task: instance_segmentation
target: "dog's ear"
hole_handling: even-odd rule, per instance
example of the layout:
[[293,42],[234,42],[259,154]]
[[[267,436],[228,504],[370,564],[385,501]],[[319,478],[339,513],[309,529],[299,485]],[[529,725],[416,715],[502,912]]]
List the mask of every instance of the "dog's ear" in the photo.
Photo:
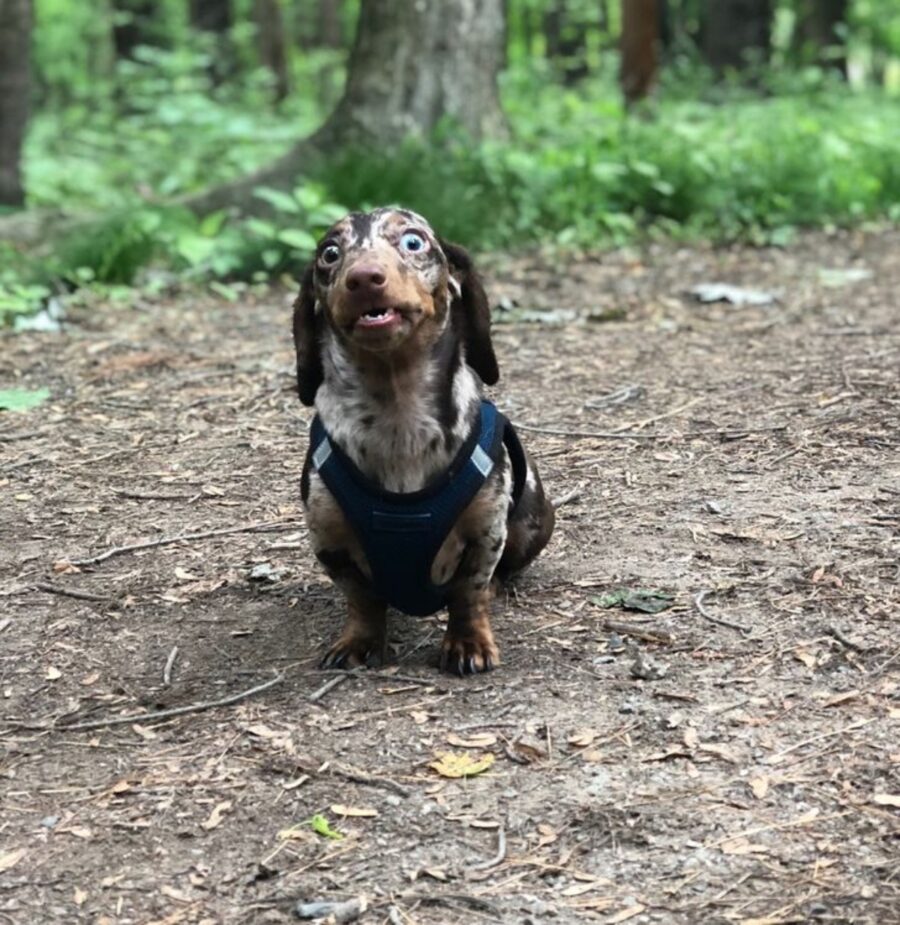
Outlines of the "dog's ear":
[[313,406],[317,389],[323,380],[320,339],[321,335],[320,324],[316,316],[315,305],[314,265],[310,264],[304,273],[299,294],[294,304],[293,315],[293,334],[297,363],[297,380],[299,396],[304,405]]
[[440,245],[449,262],[452,309],[455,321],[459,320],[468,364],[477,372],[485,384],[492,385],[499,380],[499,370],[491,339],[490,329],[491,315],[487,296],[468,253],[464,248],[448,242],[440,241]]

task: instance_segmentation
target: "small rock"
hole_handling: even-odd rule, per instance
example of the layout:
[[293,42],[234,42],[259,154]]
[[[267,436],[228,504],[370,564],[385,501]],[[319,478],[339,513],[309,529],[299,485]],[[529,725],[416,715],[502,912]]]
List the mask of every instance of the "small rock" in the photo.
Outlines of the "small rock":
[[330,918],[336,923],[347,923],[352,922],[359,918],[367,909],[367,902],[362,896],[345,902],[331,902],[327,901],[309,902],[299,902],[295,907],[295,913],[299,919],[312,920]]

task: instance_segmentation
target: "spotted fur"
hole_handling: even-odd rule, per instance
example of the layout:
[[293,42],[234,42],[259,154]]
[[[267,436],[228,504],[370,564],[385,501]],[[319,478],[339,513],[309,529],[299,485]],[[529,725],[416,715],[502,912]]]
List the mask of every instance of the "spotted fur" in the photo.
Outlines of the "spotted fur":
[[[447,469],[468,436],[478,415],[483,383],[494,384],[499,375],[490,335],[490,313],[486,295],[466,251],[439,239],[424,218],[409,210],[385,208],[346,216],[323,236],[295,303],[294,327],[299,393],[304,404],[314,405],[327,432],[360,470],[386,491],[408,493],[424,488]],[[553,513],[530,458],[522,497],[513,505],[512,464],[505,451],[488,480],[454,525],[432,564],[432,582],[450,588],[449,621],[441,652],[441,667],[462,674],[488,670],[500,661],[489,620],[492,578],[499,572],[507,575],[527,565],[545,545],[553,528]],[[322,663],[327,666],[360,665],[385,648],[387,607],[374,591],[364,552],[340,508],[315,471],[304,469],[302,492],[315,555],[348,599],[348,621]]]

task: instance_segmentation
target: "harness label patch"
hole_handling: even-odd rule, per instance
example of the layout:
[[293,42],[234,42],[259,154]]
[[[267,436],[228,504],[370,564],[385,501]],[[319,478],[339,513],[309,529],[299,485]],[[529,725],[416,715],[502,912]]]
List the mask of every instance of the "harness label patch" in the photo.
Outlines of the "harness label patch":
[[325,438],[317,448],[313,455],[312,460],[314,466],[318,471],[322,467],[331,455],[332,449],[329,439]]
[[494,462],[485,450],[478,444],[470,457],[472,462],[485,478],[489,475],[493,468]]

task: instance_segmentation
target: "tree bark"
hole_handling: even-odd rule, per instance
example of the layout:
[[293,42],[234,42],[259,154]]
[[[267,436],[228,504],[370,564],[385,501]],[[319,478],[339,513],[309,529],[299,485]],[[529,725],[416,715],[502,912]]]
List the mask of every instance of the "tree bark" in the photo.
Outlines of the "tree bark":
[[30,112],[30,51],[32,20],[31,0],[0,0],[0,205],[18,207],[23,206],[25,198],[21,167],[21,152]]
[[794,48],[801,56],[811,51],[813,60],[821,66],[837,70],[845,77],[847,73],[846,42],[845,31],[849,4],[847,0],[804,0],[798,4],[797,14],[798,18],[793,38]]
[[772,0],[708,0],[706,5],[702,44],[705,60],[719,73],[729,69],[741,70],[755,58],[761,63],[768,60],[771,44],[771,31],[773,14]]
[[279,0],[254,0],[254,17],[257,29],[257,43],[261,62],[274,76],[274,98],[276,103],[283,101],[288,95],[290,88],[283,17]]
[[344,45],[340,0],[319,0],[316,43],[318,47],[341,49]]
[[653,88],[658,74],[660,38],[659,0],[622,0],[622,25],[621,48],[620,83],[627,106],[631,106],[647,96]]
[[389,150],[410,135],[427,136],[444,117],[454,120],[472,139],[505,133],[506,125],[500,105],[497,78],[503,55],[503,0],[421,0],[415,3],[398,3],[393,0],[362,0],[356,36],[350,60],[345,92],[328,121],[313,135],[297,143],[289,152],[273,164],[239,180],[183,200],[185,205],[200,213],[231,207],[248,210],[257,205],[253,192],[259,185],[286,186],[293,183],[311,159],[345,147],[372,146]]
[[114,51],[117,59],[133,59],[135,50],[138,46],[159,44],[157,0],[113,0],[112,5],[113,19],[112,34]]

